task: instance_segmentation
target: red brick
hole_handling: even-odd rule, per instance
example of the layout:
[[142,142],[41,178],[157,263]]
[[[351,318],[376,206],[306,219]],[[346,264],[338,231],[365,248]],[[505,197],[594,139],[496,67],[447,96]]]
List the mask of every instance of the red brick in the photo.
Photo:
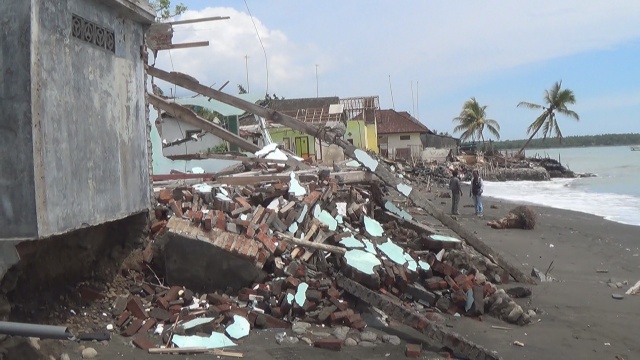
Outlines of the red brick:
[[300,280],[295,278],[291,276],[288,276],[285,282],[288,289],[297,289],[298,285],[300,284]]
[[155,326],[157,322],[156,321],[155,319],[147,319],[138,331],[139,334],[146,334],[151,328]]
[[167,300],[164,297],[158,298],[155,305],[162,309],[167,310],[168,310],[169,306],[169,304]]
[[251,205],[244,197],[237,195],[234,199],[234,201],[240,205],[242,207],[250,207],[251,209]]
[[417,358],[421,356],[421,345],[419,344],[406,344],[405,352],[405,356],[411,358]]
[[261,316],[264,316],[266,320],[266,325],[263,327],[268,328],[289,328],[290,324],[286,321],[280,319],[266,314],[261,314]]
[[141,299],[137,296],[133,296],[128,302],[127,305],[127,310],[131,312],[132,315],[140,319],[144,319],[148,318],[148,315],[143,307]]
[[124,336],[130,337],[136,334],[143,324],[143,320],[139,319],[134,319],[131,323],[122,334]]
[[94,289],[84,286],[83,285],[80,289],[80,295],[83,300],[89,301],[91,302],[104,299],[105,295],[102,293]]
[[456,282],[449,276],[445,276],[445,280],[449,286],[454,291],[456,291],[460,289],[460,288]]
[[262,243],[265,247],[271,254],[275,253],[277,247],[272,237],[268,235],[263,232],[259,232],[257,237],[259,241],[263,242]]
[[225,297],[216,293],[209,293],[211,294],[207,294],[207,300],[210,304],[211,305],[230,304],[232,302],[231,299]]
[[140,335],[133,339],[133,344],[139,348],[145,350],[145,351],[151,348],[156,348],[157,346],[145,335]]
[[223,314],[231,310],[231,308],[232,308],[230,304],[221,304],[219,305],[213,306],[213,307],[218,313]]
[[286,241],[282,239],[278,239],[277,242],[275,254],[278,255],[280,255],[286,251],[288,245]]
[[144,292],[149,295],[152,295],[156,293],[154,288],[153,288],[148,284],[142,284],[141,287]]
[[180,305],[171,305],[168,310],[169,313],[173,315],[174,314],[179,314],[182,309],[182,306]]
[[152,224],[150,229],[153,234],[154,232],[154,234],[160,231],[160,230],[168,223],[164,220],[160,221],[157,221]]
[[342,301],[342,303],[339,299],[331,297],[333,298],[330,298],[330,302],[337,307],[340,311],[344,311],[348,309],[348,304],[346,301]]
[[130,312],[126,311],[122,313],[121,313],[116,320],[116,322],[115,322],[117,327],[121,327],[126,323],[130,316],[131,315]]
[[188,190],[182,190],[182,196],[184,201],[191,202],[193,199],[193,194]]
[[339,339],[334,339],[326,338],[324,339],[318,339],[314,342],[314,346],[320,348],[337,351],[341,350],[343,343],[343,341]]
[[174,213],[178,218],[182,218],[183,214],[181,208],[180,202],[172,199],[172,200],[169,201],[169,206]]
[[168,204],[172,199],[173,201],[173,191],[169,189],[161,189],[159,193],[158,202],[162,203],[163,204]]
[[332,322],[336,322],[337,321],[348,317],[349,316],[354,314],[354,311],[350,309],[348,309],[346,310],[332,313],[330,317]]
[[333,286],[326,290],[327,296],[332,297],[338,298],[340,296],[340,292],[334,287]]
[[217,220],[216,223],[216,227],[222,230],[226,230],[226,216],[224,212],[217,210],[216,211]]
[[179,297],[179,293],[181,289],[182,291],[182,287],[178,286],[172,286],[165,295],[164,298],[167,302],[171,302],[177,300]]
[[152,242],[149,242],[146,246],[142,253],[143,261],[144,262],[148,264],[150,264],[153,260],[153,249]]
[[193,220],[196,225],[200,225],[202,222],[204,217],[204,213],[201,211],[197,211],[193,217]]

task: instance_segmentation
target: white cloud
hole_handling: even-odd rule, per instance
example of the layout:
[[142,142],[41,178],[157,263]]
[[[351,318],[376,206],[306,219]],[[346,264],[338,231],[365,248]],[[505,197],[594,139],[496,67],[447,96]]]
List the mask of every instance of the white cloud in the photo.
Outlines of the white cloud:
[[[409,80],[419,80],[421,98],[464,86],[507,69],[512,69],[595,50],[610,49],[640,37],[640,0],[601,1],[569,0],[508,1],[498,0],[452,2],[412,1],[408,2],[372,1],[364,8],[329,0],[320,4],[288,8],[284,0],[279,6],[264,7],[254,19],[265,46],[269,64],[269,92],[290,97],[315,96],[315,64],[319,64],[318,69],[321,95],[355,96],[360,95],[380,95],[384,106],[390,106],[388,76],[392,75],[397,108],[411,109]],[[181,18],[186,19],[214,16],[231,16],[230,20],[175,26],[174,43],[207,40],[212,43],[209,47],[171,51],[174,69],[197,77],[203,83],[221,85],[230,79],[227,91],[234,92],[237,84],[246,84],[245,55],[249,55],[249,77],[252,92],[265,90],[266,80],[264,55],[249,16],[244,12],[231,8],[208,8],[185,13]],[[157,66],[171,70],[169,54],[162,54]],[[279,16],[278,28],[264,25],[277,12]],[[283,11],[290,11],[286,18],[280,15]]]

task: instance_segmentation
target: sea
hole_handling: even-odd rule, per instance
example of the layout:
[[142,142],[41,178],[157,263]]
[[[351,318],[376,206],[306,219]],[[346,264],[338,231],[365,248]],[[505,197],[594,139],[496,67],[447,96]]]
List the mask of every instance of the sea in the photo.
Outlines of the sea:
[[538,156],[554,158],[573,171],[579,173],[593,173],[595,177],[569,179],[555,179],[540,182],[530,181],[485,182],[485,196],[516,202],[540,205],[561,209],[571,210],[596,215],[618,223],[640,226],[640,151],[631,151],[630,146],[613,146],[611,147],[592,147],[545,149],[538,150],[528,149],[526,153],[527,157]]

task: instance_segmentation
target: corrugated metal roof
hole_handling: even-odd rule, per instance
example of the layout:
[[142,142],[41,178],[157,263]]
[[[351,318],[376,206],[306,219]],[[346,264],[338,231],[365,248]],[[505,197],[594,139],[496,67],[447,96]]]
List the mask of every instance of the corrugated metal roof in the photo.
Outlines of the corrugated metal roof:
[[378,134],[407,133],[428,133],[429,129],[418,120],[414,118],[407,112],[397,112],[391,109],[386,110],[376,110],[377,130]]

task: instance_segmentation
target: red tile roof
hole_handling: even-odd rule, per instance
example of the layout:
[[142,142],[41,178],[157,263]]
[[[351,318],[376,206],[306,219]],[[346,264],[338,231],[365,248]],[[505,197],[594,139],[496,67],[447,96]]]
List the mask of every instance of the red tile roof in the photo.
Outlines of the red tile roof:
[[378,134],[409,133],[428,133],[431,131],[418,120],[414,118],[407,112],[397,112],[394,110],[390,109],[388,110],[377,110],[376,112],[377,130]]

